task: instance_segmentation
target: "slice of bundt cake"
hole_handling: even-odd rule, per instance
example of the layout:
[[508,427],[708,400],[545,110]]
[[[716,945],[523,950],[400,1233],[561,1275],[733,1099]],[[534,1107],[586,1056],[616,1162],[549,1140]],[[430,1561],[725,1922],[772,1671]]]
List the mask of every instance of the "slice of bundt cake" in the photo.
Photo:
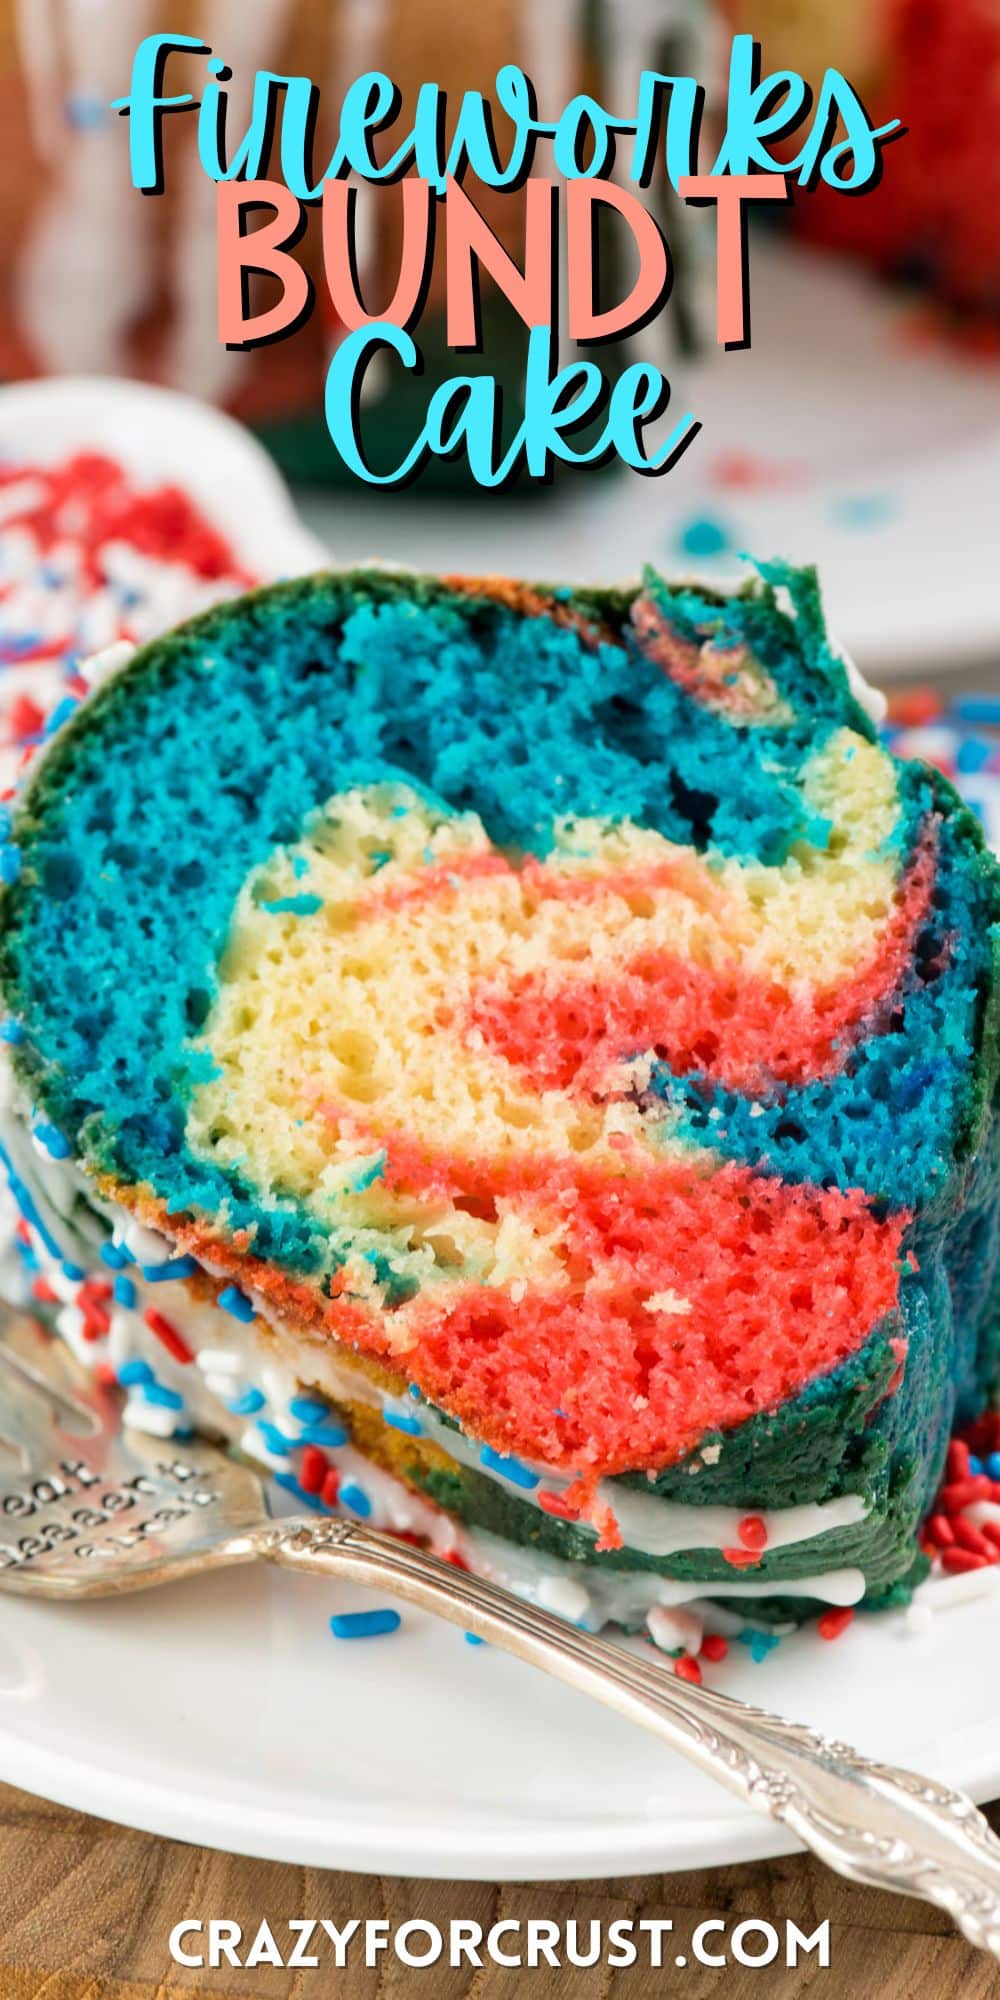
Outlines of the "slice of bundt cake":
[[997,1368],[996,867],[946,779],[888,755],[824,631],[814,575],[772,567],[728,600],[648,575],[639,591],[591,592],[368,572],[300,580],[224,605],[151,645],[102,685],[53,739],[17,806],[7,856],[2,975],[16,1085],[4,1143],[32,1245],[70,1334],[119,1374],[165,1432],[204,1420],[192,1382],[219,1393],[258,1449],[301,1493],[386,1517],[386,1493],[414,1495],[415,1521],[459,1521],[466,1555],[533,1588],[539,1576],[590,1623],[706,1595],[772,1618],[824,1602],[881,1601],[920,1572],[917,1538],[956,1415],[981,1409]]

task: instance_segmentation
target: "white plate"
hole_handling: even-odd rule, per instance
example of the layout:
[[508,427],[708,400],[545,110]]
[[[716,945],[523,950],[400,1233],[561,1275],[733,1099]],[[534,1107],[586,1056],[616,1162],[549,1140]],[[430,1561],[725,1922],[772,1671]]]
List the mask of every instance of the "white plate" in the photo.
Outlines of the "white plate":
[[213,408],[174,391],[144,383],[95,377],[66,377],[0,388],[0,457],[43,464],[78,450],[108,452],[142,485],[174,480],[186,489],[229,542],[243,566],[265,579],[307,571],[328,560],[325,549],[300,522],[285,484],[268,454],[243,426]]
[[[690,409],[704,427],[680,462],[663,478],[579,472],[544,495],[446,503],[428,501],[418,488],[309,498],[304,516],[347,563],[372,555],[422,568],[620,583],[649,560],[669,572],[732,576],[742,551],[818,564],[832,627],[867,675],[941,671],[1000,651],[1000,594],[996,586],[1000,480],[1000,359],[973,360],[944,345],[918,345],[911,337],[913,301],[835,258],[762,240],[753,235],[751,288],[753,344],[749,350],[673,362],[671,417]],[[719,461],[741,456],[788,478],[786,484],[729,487],[714,477]],[[725,538],[721,560],[709,559],[692,531],[702,521]]]
[[[450,1879],[581,1879],[739,1861],[790,1851],[796,1844],[778,1825],[755,1815],[644,1733],[492,1648],[468,1646],[458,1631],[409,1610],[393,1636],[338,1643],[327,1629],[330,1611],[373,1603],[361,1590],[243,1569],[117,1602],[67,1607],[0,1601],[0,1778],[66,1804],[173,1837],[300,1864]],[[872,1753],[965,1786],[980,1801],[1000,1791],[1000,1724],[996,1688],[1000,1591],[948,1607],[918,1636],[898,1614],[860,1617],[841,1639],[825,1644],[813,1631],[789,1638],[757,1666],[738,1645],[712,1675],[713,1685],[808,1720]]]

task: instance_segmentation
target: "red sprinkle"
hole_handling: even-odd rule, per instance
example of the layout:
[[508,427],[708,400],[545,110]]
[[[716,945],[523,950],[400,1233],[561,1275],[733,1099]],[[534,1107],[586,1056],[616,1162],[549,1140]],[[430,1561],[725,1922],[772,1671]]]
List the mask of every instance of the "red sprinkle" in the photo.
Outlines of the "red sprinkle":
[[949,1515],[959,1512],[974,1501],[992,1498],[993,1482],[984,1475],[976,1475],[942,1486],[939,1496],[940,1504]]
[[760,1559],[759,1554],[745,1548],[724,1548],[721,1552],[726,1562],[734,1568],[743,1569],[757,1566]]
[[173,1323],[157,1310],[151,1307],[144,1314],[145,1323],[161,1342],[171,1356],[182,1365],[191,1364],[195,1358],[193,1352]]
[[445,1552],[443,1559],[462,1571],[470,1572],[471,1566],[458,1550],[453,1549]]
[[747,1549],[756,1552],[762,1551],[767,1544],[768,1539],[766,1523],[760,1515],[749,1515],[740,1520],[737,1530],[740,1543]]
[[31,1292],[34,1299],[40,1303],[51,1304],[56,1304],[60,1303],[58,1294],[44,1277],[37,1277],[32,1281]]
[[541,1488],[536,1495],[539,1507],[549,1515],[569,1521],[579,1520],[579,1510],[561,1494]]
[[853,1621],[854,1613],[852,1606],[828,1609],[817,1621],[817,1629],[823,1640],[832,1641],[842,1635]]
[[987,1566],[990,1559],[962,1548],[957,1547],[944,1550],[942,1557],[942,1566],[947,1573],[956,1574],[968,1572]]
[[992,1521],[987,1521],[980,1524],[980,1531],[993,1550],[1000,1551],[1000,1523]]
[[318,1446],[310,1445],[304,1450],[299,1471],[299,1483],[303,1491],[311,1495],[318,1495],[322,1493],[329,1466],[325,1453]]
[[726,1658],[729,1650],[728,1641],[720,1634],[710,1634],[704,1636],[700,1650],[700,1655],[711,1662],[716,1663],[720,1662]]
[[955,1540],[955,1531],[951,1521],[945,1514],[937,1513],[930,1517],[927,1526],[931,1540],[942,1547],[952,1546]]
[[946,1459],[946,1476],[949,1481],[963,1480],[969,1476],[969,1466],[970,1454],[968,1445],[958,1439],[953,1439],[948,1448]]
[[340,1476],[338,1471],[334,1468],[330,1468],[326,1473],[321,1490],[321,1498],[324,1505],[331,1509],[335,1507],[339,1496]]
[[990,1545],[977,1526],[963,1516],[957,1516],[953,1523],[955,1542],[959,1547],[992,1560]]
[[684,1655],[673,1662],[674,1672],[676,1676],[690,1682],[700,1684],[702,1680],[701,1670],[696,1659],[688,1655]]

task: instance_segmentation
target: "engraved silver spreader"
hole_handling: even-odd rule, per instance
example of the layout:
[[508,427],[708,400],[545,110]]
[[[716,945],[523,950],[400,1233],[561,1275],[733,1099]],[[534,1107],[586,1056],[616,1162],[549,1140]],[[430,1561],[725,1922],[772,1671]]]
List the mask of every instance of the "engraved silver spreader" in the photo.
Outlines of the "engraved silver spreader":
[[0,1307],[0,1589],[70,1601],[142,1589],[227,1565],[261,1560],[377,1588],[456,1624],[592,1696],[655,1735],[755,1808],[779,1820],[832,1869],[856,1881],[925,1898],[948,1912],[969,1941],[1000,1959],[1000,1844],[971,1800],[942,1784],[873,1760],[804,1726],[679,1678],[654,1659],[639,1658],[619,1644],[583,1632],[501,1588],[393,1537],[343,1519],[273,1519],[258,1475],[209,1442],[166,1443],[120,1427],[121,1395],[88,1379],[65,1348],[29,1318]]

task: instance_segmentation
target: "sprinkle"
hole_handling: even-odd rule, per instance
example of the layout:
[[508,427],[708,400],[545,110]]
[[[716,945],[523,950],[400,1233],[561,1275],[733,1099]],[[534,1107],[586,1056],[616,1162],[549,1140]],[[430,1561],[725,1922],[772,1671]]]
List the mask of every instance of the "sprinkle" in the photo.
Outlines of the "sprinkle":
[[33,1135],[43,1149],[55,1160],[63,1160],[70,1156],[71,1148],[67,1139],[51,1123],[39,1122],[33,1126]]
[[286,1456],[293,1447],[294,1441],[287,1438],[281,1430],[270,1421],[259,1418],[257,1428],[269,1452],[278,1457]]
[[336,1449],[348,1443],[349,1434],[345,1427],[337,1422],[331,1415],[324,1422],[304,1427],[297,1442],[303,1445],[309,1444]]
[[571,1521],[579,1520],[579,1510],[566,1500],[562,1494],[548,1489],[541,1489],[537,1495],[537,1504],[546,1513],[556,1518]]
[[490,1446],[484,1446],[479,1454],[481,1464],[524,1490],[534,1490],[540,1483],[538,1476],[534,1474],[515,1457],[498,1454]]
[[746,1645],[754,1664],[761,1664],[780,1643],[779,1635],[759,1628],[747,1627],[736,1635],[737,1642]]
[[370,1499],[363,1489],[353,1481],[341,1486],[339,1492],[340,1505],[347,1507],[361,1518],[365,1519],[370,1516],[372,1509]]
[[992,1552],[988,1541],[977,1526],[961,1514],[952,1521],[954,1544],[967,1551],[992,1560]]
[[120,1246],[109,1240],[102,1244],[99,1253],[101,1260],[106,1266],[115,1271],[121,1271],[129,1260],[127,1252]]
[[955,1538],[955,1531],[951,1521],[948,1516],[942,1513],[937,1513],[931,1516],[927,1524],[930,1536],[934,1543],[941,1547],[953,1545]]
[[422,1436],[424,1428],[417,1418],[387,1409],[383,1409],[382,1414],[383,1420],[386,1425],[399,1431],[417,1437]]
[[673,1670],[675,1676],[689,1682],[701,1685],[702,1675],[696,1659],[685,1654],[674,1661]]
[[986,1470],[992,1480],[1000,1481],[1000,1452],[996,1451],[991,1451],[986,1461]]
[[184,1366],[194,1361],[194,1353],[173,1323],[154,1308],[148,1308],[144,1315],[145,1323],[175,1360]]
[[943,1569],[950,1574],[959,1574],[974,1571],[986,1566],[990,1559],[960,1547],[944,1549],[941,1558]]
[[949,1515],[958,1512],[974,1501],[992,1498],[992,1482],[988,1477],[981,1475],[960,1480],[943,1486],[938,1497],[941,1506]]
[[260,1390],[254,1387],[250,1387],[238,1397],[228,1402],[226,1406],[230,1413],[239,1416],[252,1416],[265,1406],[266,1399]]
[[317,1397],[303,1396],[295,1396],[288,1405],[290,1415],[298,1422],[305,1425],[323,1422],[329,1413],[329,1405],[323,1400]]
[[250,1323],[255,1317],[254,1307],[251,1302],[241,1290],[234,1285],[228,1285],[219,1292],[217,1302],[221,1308],[242,1323]]
[[1000,696],[988,694],[968,694],[957,696],[952,705],[952,712],[959,722],[975,725],[1000,725]]
[[184,1398],[180,1393],[153,1380],[143,1385],[144,1397],[147,1403],[168,1409],[179,1410],[183,1408]]
[[321,1498],[324,1506],[332,1510],[337,1505],[340,1485],[340,1476],[336,1468],[330,1468],[326,1474],[321,1492]]
[[63,1260],[61,1266],[63,1275],[69,1282],[82,1283],[86,1280],[86,1272],[80,1267],[68,1260]]
[[135,1359],[126,1363],[119,1369],[117,1379],[123,1387],[141,1386],[145,1387],[153,1383],[155,1379],[153,1371],[149,1363],[141,1359]]
[[11,843],[0,847],[0,880],[9,887],[18,881],[21,870],[21,858],[19,848]]
[[145,1281],[150,1284],[188,1278],[197,1272],[198,1266],[196,1259],[188,1254],[175,1258],[169,1258],[156,1264],[142,1265],[142,1275]]
[[835,1607],[823,1613],[817,1622],[817,1630],[821,1638],[827,1641],[832,1641],[842,1635],[853,1621],[854,1612],[852,1607]]
[[717,1663],[726,1659],[729,1649],[727,1640],[723,1635],[710,1633],[705,1635],[700,1651],[701,1656],[713,1663]]
[[114,1279],[113,1290],[113,1296],[117,1304],[123,1308],[129,1310],[134,1309],[137,1297],[136,1288],[132,1280],[126,1274],[120,1274]]
[[299,1471],[299,1480],[305,1493],[318,1495],[322,1493],[327,1472],[329,1468],[325,1454],[316,1446],[310,1445],[303,1453]]
[[739,1540],[744,1548],[756,1552],[763,1550],[767,1544],[768,1538],[767,1527],[763,1518],[758,1515],[747,1515],[739,1523],[737,1529]]
[[384,1635],[395,1631],[401,1626],[401,1615],[393,1609],[387,1608],[347,1614],[334,1614],[330,1619],[330,1628],[337,1639],[348,1640]]
[[739,1569],[743,1569],[757,1566],[760,1560],[759,1554],[745,1548],[723,1548],[721,1552],[725,1561],[732,1567]]
[[964,1479],[969,1475],[970,1455],[968,1446],[961,1439],[953,1439],[948,1446],[945,1463],[947,1479],[953,1481]]
[[17,1045],[23,1042],[25,1038],[25,1031],[23,1025],[18,1021],[11,1017],[0,1023],[0,1039],[12,1045]]
[[466,1631],[463,1636],[466,1644],[474,1647],[483,1646],[488,1643],[476,1633]]
[[681,554],[693,557],[717,557],[732,550],[733,542],[729,529],[720,519],[705,515],[691,517],[680,529],[676,538],[676,547]]

